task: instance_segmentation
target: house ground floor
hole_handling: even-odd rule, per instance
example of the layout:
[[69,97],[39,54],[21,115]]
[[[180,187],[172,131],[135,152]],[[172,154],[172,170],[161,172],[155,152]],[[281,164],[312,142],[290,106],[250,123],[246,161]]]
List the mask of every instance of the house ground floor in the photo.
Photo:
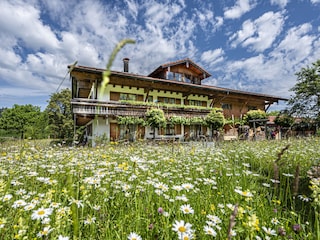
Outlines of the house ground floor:
[[131,141],[135,141],[140,139],[149,140],[147,139],[166,140],[188,141],[207,140],[215,140],[219,139],[228,140],[253,140],[276,139],[281,139],[281,133],[273,126],[264,126],[255,128],[251,128],[248,126],[236,127],[228,125],[225,125],[222,135],[216,131],[212,131],[207,127],[200,124],[190,124],[192,125],[177,124],[173,125],[169,124],[164,128],[159,128],[153,129],[149,126],[143,126],[135,124],[123,125],[125,124],[118,124],[116,118],[112,117],[96,117],[86,124],[85,137],[85,141],[94,146],[100,142],[113,141],[120,141],[124,140]]
[[201,138],[206,138],[211,136],[210,130],[205,126],[199,124],[187,125],[180,124],[172,125],[168,124],[165,128],[159,128],[153,129],[149,126],[143,126],[135,124],[123,125],[118,123],[116,119],[109,117],[110,118],[100,117],[96,117],[87,124],[85,134],[85,139],[93,145],[100,141],[118,141],[122,140],[135,141],[139,139],[163,139],[184,141],[193,140],[198,140]]

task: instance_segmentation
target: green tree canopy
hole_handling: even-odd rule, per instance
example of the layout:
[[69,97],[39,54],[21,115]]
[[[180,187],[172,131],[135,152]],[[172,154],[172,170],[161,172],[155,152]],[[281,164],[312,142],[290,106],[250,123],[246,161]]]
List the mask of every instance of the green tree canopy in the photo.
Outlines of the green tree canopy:
[[71,93],[70,89],[63,89],[61,92],[55,93],[51,95],[48,106],[47,105],[46,111],[48,115],[49,126],[50,132],[54,138],[71,139],[73,136],[73,116],[71,108]]
[[294,118],[292,116],[291,117],[287,111],[282,111],[284,112],[279,112],[279,113],[276,118],[275,120],[275,124],[281,127],[288,128],[292,126],[294,122]]
[[218,108],[213,108],[210,113],[206,116],[205,121],[207,126],[213,130],[221,130],[224,125],[225,121],[224,115],[223,114],[222,109]]
[[315,118],[320,119],[320,60],[313,63],[311,67],[302,68],[300,72],[296,73],[297,78],[297,82],[291,90],[295,94],[289,99],[288,104],[290,107],[290,113],[300,117]]
[[0,128],[8,132],[14,133],[19,135],[22,139],[26,137],[40,138],[43,137],[46,125],[46,117],[44,113],[41,113],[40,107],[29,104],[25,105],[19,105],[15,104],[12,108],[5,108],[1,114],[0,123]]
[[165,127],[166,125],[166,119],[163,110],[158,108],[152,108],[146,112],[146,124],[150,126],[154,130],[153,132],[153,136],[155,139],[155,129],[158,128]]
[[[254,120],[260,120],[258,119],[265,120],[267,117],[267,115],[265,111],[261,110],[257,109],[259,110],[251,110],[246,113],[243,118],[244,122],[247,124],[251,126],[254,125],[249,121]],[[259,125],[259,123],[256,124]]]

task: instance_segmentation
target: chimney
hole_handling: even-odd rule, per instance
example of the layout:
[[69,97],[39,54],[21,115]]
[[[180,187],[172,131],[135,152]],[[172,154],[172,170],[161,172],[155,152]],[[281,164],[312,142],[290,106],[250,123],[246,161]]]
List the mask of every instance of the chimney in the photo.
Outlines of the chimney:
[[129,70],[129,58],[125,58],[123,59],[124,67],[124,72],[128,72]]

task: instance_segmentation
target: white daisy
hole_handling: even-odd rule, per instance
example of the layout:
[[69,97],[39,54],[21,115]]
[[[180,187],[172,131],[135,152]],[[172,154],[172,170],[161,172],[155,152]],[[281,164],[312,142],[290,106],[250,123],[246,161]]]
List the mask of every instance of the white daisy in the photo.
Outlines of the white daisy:
[[266,228],[264,225],[262,228],[268,235],[271,235],[276,236],[277,234],[278,233],[274,230],[270,228]]
[[24,205],[24,210],[26,211],[31,210],[35,208],[35,204],[31,203],[27,204],[25,207]]
[[58,238],[58,240],[69,240],[69,238],[70,237],[66,236],[59,235]]
[[184,220],[179,221],[175,220],[175,223],[173,225],[172,230],[178,233],[178,234],[187,233],[193,230],[190,228],[193,226],[189,223],[185,223]]
[[7,195],[3,196],[2,201],[5,201],[3,202],[8,201],[13,197],[11,194],[5,194]]
[[142,237],[136,233],[135,232],[131,232],[128,237],[128,240],[142,240]]
[[239,189],[235,189],[235,192],[245,197],[253,197],[253,194],[251,192],[247,190],[248,191],[243,191]]
[[182,205],[180,208],[181,211],[185,214],[193,214],[194,212],[194,211],[190,205],[188,204],[184,204],[186,205]]
[[212,227],[208,226],[204,226],[204,230],[205,234],[210,235],[215,237],[217,234],[217,233]]
[[47,227],[43,227],[45,228],[36,235],[39,237],[47,236],[53,229],[49,226],[45,226]]
[[12,207],[15,208],[22,207],[28,204],[23,200],[17,200],[13,203]]
[[34,220],[42,219],[46,218],[52,214],[53,210],[52,208],[40,208],[34,211],[33,212],[31,218]]

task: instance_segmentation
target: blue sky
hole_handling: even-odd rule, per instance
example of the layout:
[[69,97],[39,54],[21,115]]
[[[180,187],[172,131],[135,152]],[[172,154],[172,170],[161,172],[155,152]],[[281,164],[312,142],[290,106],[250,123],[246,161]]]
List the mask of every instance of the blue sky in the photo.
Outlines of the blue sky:
[[[34,104],[44,110],[52,93],[56,92],[62,82],[60,89],[70,87],[69,76],[65,77],[67,73],[67,66],[78,60],[78,65],[104,68],[112,50],[119,41],[129,37],[137,42],[133,45],[126,45],[114,61],[113,70],[123,71],[122,59],[126,57],[130,58],[129,72],[145,75],[150,73],[161,64],[185,58],[191,59],[213,75],[203,83],[205,84],[255,92],[289,98],[293,94],[289,90],[296,84],[295,73],[308,66],[320,58],[320,0],[226,0],[222,1],[202,0],[126,0],[108,1],[88,0],[57,0],[53,1],[29,0],[1,0],[0,8],[0,107],[11,107],[15,104]],[[272,107],[273,110],[279,110],[285,107],[284,102]]]

